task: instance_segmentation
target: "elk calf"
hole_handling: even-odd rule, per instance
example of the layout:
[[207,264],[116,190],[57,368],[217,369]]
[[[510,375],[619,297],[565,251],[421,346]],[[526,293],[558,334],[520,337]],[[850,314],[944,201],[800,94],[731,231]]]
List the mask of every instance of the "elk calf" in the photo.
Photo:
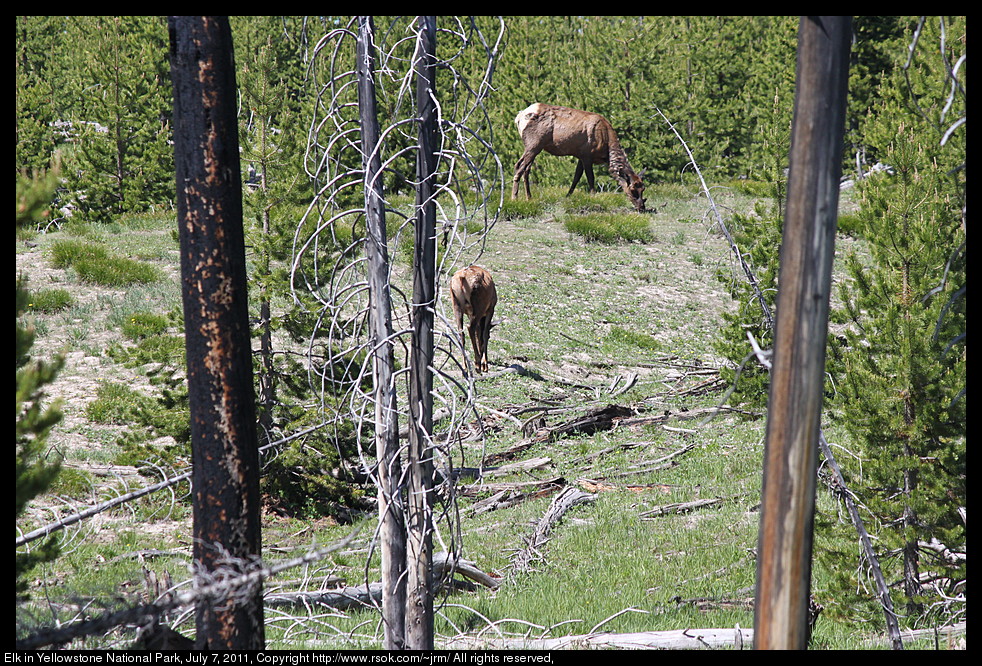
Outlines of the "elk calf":
[[463,314],[469,315],[469,333],[474,353],[474,364],[477,372],[483,373],[488,371],[488,356],[487,349],[492,319],[497,300],[495,284],[489,272],[480,266],[469,266],[460,270],[452,276],[450,283],[452,304],[458,331],[463,342]]

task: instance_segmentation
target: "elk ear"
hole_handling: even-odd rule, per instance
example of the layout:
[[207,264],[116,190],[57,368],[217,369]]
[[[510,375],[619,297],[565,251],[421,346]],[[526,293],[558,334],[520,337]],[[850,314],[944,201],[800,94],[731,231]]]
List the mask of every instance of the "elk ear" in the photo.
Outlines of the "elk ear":
[[640,179],[643,179],[646,172],[646,168],[643,168],[638,175]]

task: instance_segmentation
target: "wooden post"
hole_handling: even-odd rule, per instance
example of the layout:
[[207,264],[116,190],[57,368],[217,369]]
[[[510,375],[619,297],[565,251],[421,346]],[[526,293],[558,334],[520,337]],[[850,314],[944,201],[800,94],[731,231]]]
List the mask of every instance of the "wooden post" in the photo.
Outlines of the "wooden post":
[[759,534],[754,643],[757,649],[804,649],[807,645],[813,521],[817,457],[822,406],[828,310],[842,156],[851,27],[851,17],[801,17],[799,28],[796,94],[792,134],[787,208],[781,256],[773,364],[769,400],[762,495],[762,512]]
[[375,437],[378,470],[379,534],[381,551],[382,611],[384,626],[383,647],[389,651],[405,648],[406,548],[406,532],[401,484],[403,475],[399,451],[391,314],[391,300],[386,226],[381,175],[381,163],[374,77],[374,27],[371,17],[360,16],[356,47],[358,90],[366,215],[366,252],[369,269],[370,324],[371,332],[370,348],[373,356],[375,410],[374,415]]
[[433,527],[432,374],[436,257],[435,204],[433,200],[436,163],[437,135],[435,93],[436,20],[431,16],[419,18],[419,33],[415,63],[417,82],[416,88],[419,130],[417,165],[414,276],[412,311],[412,337],[410,367],[409,491],[407,512],[408,540],[406,627],[408,649],[433,650],[433,629],[432,531]]
[[[243,571],[256,564],[261,554],[259,479],[260,475],[246,277],[234,61],[230,27],[226,17],[181,16],[169,18],[172,81],[174,88],[174,123],[177,202],[192,442],[195,586],[206,584],[219,568]],[[227,599],[201,599],[196,607],[197,648],[215,650],[255,650],[264,648],[264,626],[261,582],[246,590],[237,590]]]

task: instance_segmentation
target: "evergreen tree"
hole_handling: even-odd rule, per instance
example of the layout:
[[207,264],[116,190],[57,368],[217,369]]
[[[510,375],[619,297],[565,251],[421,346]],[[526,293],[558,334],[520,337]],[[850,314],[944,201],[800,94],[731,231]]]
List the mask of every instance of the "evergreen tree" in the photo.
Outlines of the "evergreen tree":
[[168,142],[170,138],[171,95],[167,62],[167,37],[162,17],[76,17],[69,30],[70,39],[75,40],[77,61],[72,69],[76,87],[81,91],[72,121],[76,144],[68,174],[70,187],[77,193],[79,214],[86,219],[106,221],[123,212],[145,210],[155,204],[171,202],[174,198],[173,151]]
[[242,93],[243,109],[240,119],[240,135],[243,148],[243,161],[246,165],[245,202],[248,245],[254,258],[250,292],[258,302],[260,334],[258,409],[260,424],[268,437],[273,421],[272,409],[276,401],[276,374],[273,361],[271,303],[274,292],[282,291],[283,287],[274,282],[272,270],[274,257],[282,260],[288,251],[284,244],[291,234],[280,223],[274,233],[273,222],[283,222],[279,212],[284,209],[292,211],[292,196],[297,187],[302,171],[294,136],[299,131],[298,123],[287,106],[286,86],[280,76],[270,40],[254,51],[239,49],[248,55],[240,65],[239,86]]
[[[239,89],[241,94],[240,129],[245,185],[243,189],[247,249],[251,261],[250,284],[251,310],[258,310],[256,383],[261,445],[313,424],[321,415],[307,408],[310,392],[307,369],[274,342],[274,332],[286,331],[295,342],[308,343],[313,329],[308,312],[298,304],[284,305],[290,301],[290,266],[296,223],[313,194],[303,167],[306,133],[303,86],[304,52],[298,38],[302,31],[291,19],[278,17],[236,17],[232,22],[236,45]],[[337,478],[340,454],[349,452],[349,446],[319,432],[281,446],[265,460],[261,489],[280,510],[339,514],[338,505],[349,504],[355,493],[353,487]],[[269,35],[282,30],[286,38],[274,41]]]
[[[878,553],[888,583],[901,595],[894,607],[905,608],[910,624],[936,611],[940,622],[957,603],[965,582],[965,558],[945,557],[941,545],[954,551],[965,550],[966,534],[963,511],[966,504],[965,305],[964,133],[958,131],[965,114],[964,75],[957,65],[965,51],[965,17],[931,17],[903,41],[905,47],[895,54],[894,69],[880,87],[879,101],[864,123],[863,138],[890,170],[861,180],[860,235],[869,250],[869,259],[853,254],[846,259],[850,280],[841,286],[840,293],[849,327],[841,367],[831,363],[830,369],[839,376],[840,402],[832,415],[841,418],[863,460],[861,472],[845,470],[849,487],[873,514]],[[830,591],[842,603],[854,603],[857,583],[841,553],[818,551],[839,575],[839,589]]]
[[[16,417],[15,516],[19,518],[30,500],[44,493],[54,480],[60,469],[60,461],[49,463],[46,440],[51,428],[59,422],[62,416],[57,402],[45,405],[45,385],[52,382],[65,361],[61,354],[48,361],[32,360],[31,351],[35,335],[33,326],[21,317],[29,309],[29,293],[24,279],[18,277],[16,284],[16,332],[15,343],[16,365]],[[18,180],[16,221],[18,226],[35,222],[44,215],[56,182],[56,171],[43,178],[31,180],[23,178]],[[50,537],[39,545],[33,545],[28,552],[17,552],[15,558],[16,594],[19,600],[26,592],[28,583],[22,578],[32,569],[41,563],[53,560],[58,554],[57,537]]]
[[690,77],[693,85],[684,115],[687,122],[691,120],[690,147],[702,160],[703,168],[711,168],[717,175],[737,175],[741,169],[736,165],[746,149],[751,125],[746,122],[744,94],[749,72],[748,64],[752,44],[761,25],[747,17],[693,16],[688,18],[689,30],[686,37],[694,44]]
[[[862,220],[872,255],[872,266],[866,266],[853,254],[847,264],[854,283],[842,291],[853,329],[847,335],[849,348],[844,357],[843,416],[847,428],[866,453],[860,494],[881,523],[878,543],[887,561],[896,555],[902,563],[901,581],[907,612],[917,616],[923,609],[920,575],[924,570],[921,545],[935,540],[952,548],[965,543],[965,527],[957,511],[966,502],[964,347],[953,343],[965,329],[964,307],[948,308],[954,291],[962,282],[964,267],[950,266],[948,261],[965,236],[956,210],[953,214],[944,179],[924,145],[917,145],[909,130],[901,127],[895,143],[886,155],[895,173],[870,180],[864,189]],[[938,560],[926,565],[931,572],[949,568],[950,564]],[[952,580],[964,578],[964,570],[948,572]]]
[[769,388],[769,370],[750,355],[753,350],[748,333],[762,350],[773,348],[774,332],[772,324],[765,315],[765,307],[774,317],[779,271],[779,253],[783,232],[788,157],[791,129],[791,106],[784,97],[794,92],[777,85],[770,113],[762,113],[768,121],[758,123],[758,134],[755,138],[760,158],[754,169],[755,175],[767,184],[771,200],[770,206],[762,202],[757,203],[753,214],[734,214],[728,223],[734,242],[756,278],[760,296],[750,283],[742,269],[737,266],[728,271],[720,270],[716,276],[729,287],[731,296],[738,303],[736,312],[722,314],[725,323],[715,345],[717,351],[732,363],[721,370],[721,377],[732,387],[735,398],[759,407],[766,407]]
[[[721,376],[733,390],[734,399],[759,407],[766,407],[769,387],[769,370],[752,356],[753,348],[748,338],[750,334],[761,350],[773,348],[774,332],[771,323],[767,321],[756,291],[748,281],[741,267],[735,266],[729,270],[720,270],[716,276],[719,280],[729,285],[730,295],[737,303],[737,311],[730,313],[724,312],[722,316],[725,323],[715,344],[716,350],[731,363],[721,369]],[[728,222],[735,243],[740,250],[744,260],[753,272],[766,305],[773,316],[776,297],[779,267],[778,256],[783,229],[783,217],[759,203],[754,214],[737,214]]]
[[896,67],[901,66],[898,55],[905,53],[909,34],[914,25],[914,17],[888,16],[855,16],[853,22],[854,42],[851,54],[847,118],[845,132],[847,151],[845,157],[844,173],[856,172],[859,167],[865,172],[882,157],[882,151],[886,146],[881,143],[871,143],[871,137],[866,134],[863,121],[880,104],[881,85],[889,79]]
[[15,121],[16,129],[15,166],[17,173],[38,172],[47,168],[57,147],[65,142],[64,130],[67,126],[61,122],[66,117],[65,108],[69,96],[64,93],[64,69],[61,64],[65,48],[63,36],[63,17],[35,16],[17,16],[16,21]]

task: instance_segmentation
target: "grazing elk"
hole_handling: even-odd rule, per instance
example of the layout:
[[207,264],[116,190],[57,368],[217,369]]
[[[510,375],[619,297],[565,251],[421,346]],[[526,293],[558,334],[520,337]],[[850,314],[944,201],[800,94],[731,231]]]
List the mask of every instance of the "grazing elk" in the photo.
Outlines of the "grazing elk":
[[534,103],[516,116],[515,121],[524,146],[524,152],[515,167],[512,198],[517,198],[520,180],[524,178],[526,194],[530,199],[529,172],[536,156],[543,150],[555,156],[575,156],[578,161],[572,185],[567,195],[572,194],[582,175],[586,173],[590,193],[595,191],[593,164],[606,163],[612,177],[618,182],[638,212],[645,212],[645,201],[642,196],[644,187],[640,176],[633,171],[610,123],[599,114],[553,105]]
[[472,265],[460,270],[452,276],[450,283],[452,304],[458,331],[463,342],[463,314],[469,315],[469,333],[474,353],[474,365],[478,373],[488,372],[488,343],[493,314],[497,301],[495,284],[489,272],[481,267]]

